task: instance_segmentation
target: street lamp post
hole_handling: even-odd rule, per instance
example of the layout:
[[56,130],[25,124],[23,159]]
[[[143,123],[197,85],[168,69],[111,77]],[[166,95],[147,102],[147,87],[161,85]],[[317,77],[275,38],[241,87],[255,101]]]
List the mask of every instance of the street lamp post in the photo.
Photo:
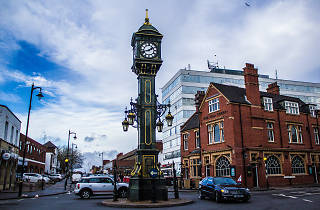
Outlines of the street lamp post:
[[18,196],[21,197],[22,193],[23,177],[24,169],[25,157],[26,153],[26,149],[28,134],[29,123],[31,108],[33,92],[35,89],[39,89],[39,93],[36,95],[39,99],[39,100],[43,97],[44,97],[42,93],[42,88],[40,87],[34,86],[34,83],[33,83],[31,88],[31,92],[29,105],[27,121],[26,132],[24,144],[23,160],[22,162],[21,179],[20,183],[19,184],[19,189]]
[[68,168],[69,164],[69,149],[70,139],[70,135],[73,134],[74,136],[73,138],[76,140],[77,139],[76,134],[75,132],[71,132],[69,129],[68,138],[68,142],[67,153],[65,161],[66,165],[66,176],[64,189],[66,190],[68,177],[69,167]]
[[77,145],[76,144],[72,143],[71,158],[71,172],[70,181],[72,182],[73,168],[74,163],[74,159],[73,146],[75,145],[75,149],[77,149]]
[[102,162],[101,171],[103,174],[103,152],[102,152],[100,153],[99,154],[99,158],[101,155],[102,158]]

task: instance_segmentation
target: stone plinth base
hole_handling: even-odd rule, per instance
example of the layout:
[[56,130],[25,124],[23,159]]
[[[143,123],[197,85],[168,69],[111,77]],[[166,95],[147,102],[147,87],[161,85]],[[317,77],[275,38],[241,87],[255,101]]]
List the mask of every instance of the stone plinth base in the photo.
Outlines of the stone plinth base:
[[[152,200],[154,195],[157,201],[164,201],[168,200],[168,190],[165,184],[165,180],[162,178],[154,178],[156,179],[148,178],[144,178],[144,179],[137,177],[132,177],[131,179],[130,177],[129,189],[128,200],[133,201],[131,202],[139,201]],[[153,191],[153,187],[155,188]]]

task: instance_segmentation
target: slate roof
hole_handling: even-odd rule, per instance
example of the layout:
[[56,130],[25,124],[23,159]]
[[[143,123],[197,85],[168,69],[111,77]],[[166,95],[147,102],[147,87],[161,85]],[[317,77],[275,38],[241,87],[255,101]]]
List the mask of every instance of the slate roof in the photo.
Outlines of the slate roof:
[[197,128],[199,127],[199,118],[198,113],[195,112],[181,127],[181,132]]
[[[238,87],[234,86],[226,85],[215,83],[210,83],[212,84],[231,102],[233,102],[243,104],[250,104],[250,102],[246,99],[245,94],[246,96],[246,90],[243,88]],[[282,95],[278,95],[266,92],[260,91],[260,96],[263,97],[268,97],[273,99],[273,105],[274,109],[282,110],[286,110],[285,109],[281,102],[285,101],[289,101],[296,102],[299,104],[299,111],[305,113],[309,113],[309,107],[303,101],[298,98],[289,96]]]
[[49,141],[43,145],[47,147],[50,148],[56,148],[56,146],[50,141]]

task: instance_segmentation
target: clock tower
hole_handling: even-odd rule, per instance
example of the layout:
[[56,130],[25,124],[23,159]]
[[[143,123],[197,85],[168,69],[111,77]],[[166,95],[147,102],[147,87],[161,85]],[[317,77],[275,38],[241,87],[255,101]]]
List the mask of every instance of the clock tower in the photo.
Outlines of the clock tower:
[[[133,49],[133,61],[132,70],[138,77],[138,96],[135,102],[131,102],[131,110],[129,111],[128,118],[132,117],[133,114],[137,124],[139,143],[136,155],[135,166],[131,174],[128,198],[131,201],[135,201],[150,200],[154,198],[158,200],[168,200],[168,193],[164,178],[161,175],[160,166],[158,162],[158,157],[159,151],[156,147],[156,120],[160,119],[159,104],[157,101],[157,96],[155,93],[155,77],[162,64],[161,53],[161,42],[163,35],[154,27],[150,24],[148,16],[148,10],[146,10],[146,16],[144,24],[132,35],[131,45]],[[152,175],[159,174],[156,178]]]

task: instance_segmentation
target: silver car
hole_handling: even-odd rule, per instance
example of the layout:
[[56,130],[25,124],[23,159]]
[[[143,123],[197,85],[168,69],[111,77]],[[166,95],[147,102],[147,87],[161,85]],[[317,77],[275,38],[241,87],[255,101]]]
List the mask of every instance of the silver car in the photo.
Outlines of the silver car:
[[[99,195],[112,195],[113,193],[114,187],[114,183],[113,179],[109,176],[97,176],[93,177],[84,177],[77,183],[76,184],[74,192],[77,195],[84,199],[88,199],[92,196]],[[123,197],[121,198],[127,197],[128,190],[129,186],[127,183],[117,183],[117,188],[119,197]]]

